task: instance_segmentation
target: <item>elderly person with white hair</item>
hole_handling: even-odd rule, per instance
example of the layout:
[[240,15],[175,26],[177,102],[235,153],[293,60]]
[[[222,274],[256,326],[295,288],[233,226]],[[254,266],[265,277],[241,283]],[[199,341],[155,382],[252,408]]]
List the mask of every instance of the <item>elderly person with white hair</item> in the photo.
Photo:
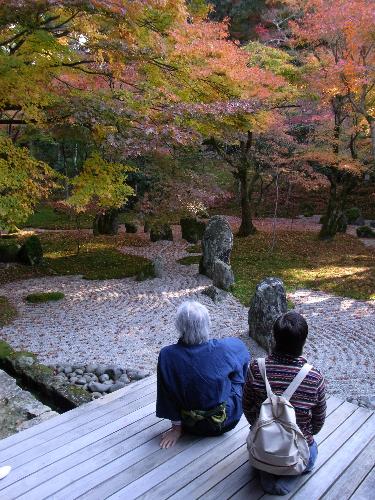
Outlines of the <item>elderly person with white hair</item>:
[[219,435],[232,429],[236,426],[242,415],[242,391],[250,358],[249,352],[243,342],[237,338],[210,339],[210,318],[206,307],[195,301],[186,301],[177,309],[176,326],[180,336],[177,343],[163,348],[159,353],[157,376],[157,398],[156,413],[157,417],[170,419],[173,427],[163,435],[160,445],[163,448],[169,448],[177,442],[183,432],[208,436]]

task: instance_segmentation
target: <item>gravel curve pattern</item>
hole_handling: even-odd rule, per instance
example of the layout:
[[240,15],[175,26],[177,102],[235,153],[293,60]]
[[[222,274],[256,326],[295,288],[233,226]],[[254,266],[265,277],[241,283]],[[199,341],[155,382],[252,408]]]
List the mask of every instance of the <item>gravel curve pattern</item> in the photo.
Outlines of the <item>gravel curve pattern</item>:
[[[161,347],[176,342],[178,335],[173,324],[177,306],[186,299],[195,299],[208,307],[212,321],[212,337],[237,336],[246,343],[254,357],[265,355],[264,351],[248,336],[247,309],[229,293],[221,303],[215,304],[201,291],[211,283],[210,279],[198,274],[198,265],[183,266],[177,263],[178,259],[190,255],[186,251],[187,244],[180,236],[179,229],[174,227],[175,242],[160,241],[143,247],[128,247],[121,249],[124,253],[140,255],[152,259],[159,256],[163,264],[163,277],[137,283],[133,278],[98,281],[83,280],[80,276],[46,277],[9,283],[0,287],[0,295],[6,296],[19,309],[19,317],[0,331],[0,336],[18,350],[29,350],[37,353],[41,362],[46,364],[94,362],[155,371],[157,356]],[[375,371],[375,302],[362,302],[309,290],[298,290],[288,296],[296,304],[296,310],[304,315],[309,323],[310,333],[306,348],[308,359],[326,376],[328,393],[344,398],[373,394],[373,378]],[[55,303],[29,304],[22,300],[27,294],[40,291],[58,291],[65,293],[65,299]]]

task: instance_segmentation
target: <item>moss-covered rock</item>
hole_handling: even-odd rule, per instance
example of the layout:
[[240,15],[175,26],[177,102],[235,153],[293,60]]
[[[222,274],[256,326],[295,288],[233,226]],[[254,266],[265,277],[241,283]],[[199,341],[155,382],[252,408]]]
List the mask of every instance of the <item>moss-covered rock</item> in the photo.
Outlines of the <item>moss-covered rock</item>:
[[361,226],[356,229],[357,236],[360,238],[375,238],[375,232],[371,227],[367,226]]
[[4,360],[14,352],[13,350],[8,343],[2,340],[0,340],[0,364],[2,360]]
[[72,386],[68,383],[60,380],[56,377],[53,368],[37,362],[37,357],[34,353],[26,351],[14,351],[5,341],[0,341],[0,368],[4,368],[7,372],[13,375],[22,382],[25,387],[39,394],[41,399],[49,402],[53,402],[54,406],[58,407],[64,410],[72,409],[82,404],[92,400],[91,394],[83,389],[79,387]]
[[43,259],[43,251],[42,246],[40,240],[37,236],[33,235],[26,239],[19,251],[18,256],[18,260],[24,264],[33,266],[41,264]]

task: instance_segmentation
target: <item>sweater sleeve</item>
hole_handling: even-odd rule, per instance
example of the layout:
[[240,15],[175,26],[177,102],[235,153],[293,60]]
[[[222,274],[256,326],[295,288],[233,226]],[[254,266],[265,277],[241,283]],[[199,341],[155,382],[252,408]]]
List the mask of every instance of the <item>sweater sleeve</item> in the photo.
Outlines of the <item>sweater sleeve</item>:
[[323,376],[322,376],[317,389],[317,402],[316,406],[312,410],[312,428],[313,434],[317,434],[322,428],[324,424],[326,416],[326,403],[325,384]]
[[161,363],[160,354],[157,367],[157,391],[156,412],[156,416],[160,418],[164,418],[169,419],[172,421],[180,421],[181,417],[180,411],[176,402],[168,389],[168,385],[163,374]]
[[253,384],[253,376],[251,364],[248,369],[245,383],[243,391],[243,411],[246,418],[252,426],[256,420],[258,412],[256,405],[256,401]]

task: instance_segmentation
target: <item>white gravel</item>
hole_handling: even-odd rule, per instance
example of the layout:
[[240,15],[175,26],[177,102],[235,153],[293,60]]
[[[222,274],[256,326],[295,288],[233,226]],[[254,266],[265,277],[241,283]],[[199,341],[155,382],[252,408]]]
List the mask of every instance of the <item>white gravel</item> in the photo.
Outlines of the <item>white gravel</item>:
[[[207,278],[198,274],[198,265],[182,266],[175,261],[189,254],[185,253],[186,243],[177,238],[176,242],[158,242],[145,247],[124,247],[123,252],[152,257],[160,256],[164,263],[164,276],[139,283],[130,278],[118,280],[92,281],[84,280],[79,277],[47,277],[9,283],[0,287],[0,295],[6,296],[19,309],[19,317],[10,325],[0,330],[0,336],[18,350],[29,350],[38,353],[40,361],[47,364],[97,362],[114,364],[128,368],[142,368],[154,371],[160,347],[176,342],[178,336],[174,327],[174,318],[177,306],[188,298],[197,300],[208,307],[212,320],[212,337],[238,336],[247,344],[254,357],[263,355],[263,351],[247,334],[247,309],[229,294],[225,300],[217,305],[200,292],[212,282]],[[373,394],[372,382],[375,371],[375,303],[358,301],[331,296],[325,293],[306,290],[300,290],[290,295],[298,311],[305,315],[310,327],[310,335],[306,349],[309,360],[326,375],[329,393],[345,398]],[[31,292],[61,290],[66,296],[62,301],[36,305],[26,303],[22,298]]]

